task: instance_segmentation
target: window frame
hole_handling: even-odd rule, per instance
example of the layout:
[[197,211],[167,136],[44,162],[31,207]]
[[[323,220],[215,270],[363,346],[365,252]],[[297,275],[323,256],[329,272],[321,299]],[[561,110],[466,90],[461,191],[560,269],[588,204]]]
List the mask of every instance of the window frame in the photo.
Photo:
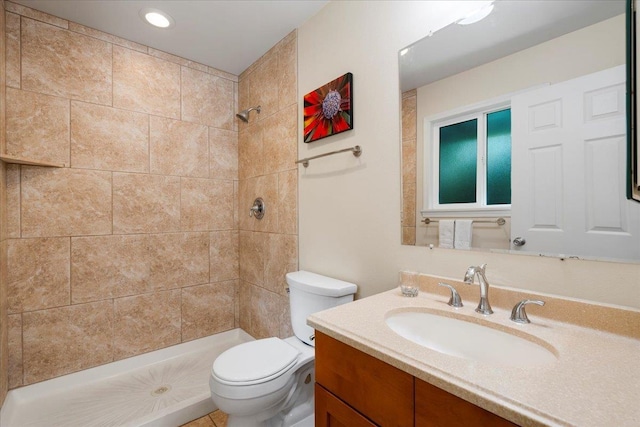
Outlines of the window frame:
[[[511,204],[491,205],[486,204],[487,187],[486,168],[486,115],[493,112],[511,108],[511,94],[432,115],[424,119],[423,151],[424,155],[423,163],[425,167],[423,173],[423,209],[421,213],[423,217],[491,217],[495,216],[506,217],[511,217]],[[476,203],[439,204],[439,141],[440,128],[446,126],[474,119],[478,119],[477,131],[478,135],[477,141],[476,198]]]

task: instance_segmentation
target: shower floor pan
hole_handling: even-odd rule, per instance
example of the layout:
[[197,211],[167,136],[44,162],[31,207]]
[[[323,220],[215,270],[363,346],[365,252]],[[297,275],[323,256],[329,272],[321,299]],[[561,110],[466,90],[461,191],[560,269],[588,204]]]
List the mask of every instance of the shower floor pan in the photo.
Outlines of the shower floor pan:
[[235,345],[255,339],[240,328],[211,336],[38,383],[10,391],[0,414],[0,426],[7,427],[112,427],[118,426],[137,427],[175,427],[205,415],[217,409],[211,400],[208,381],[212,364],[216,357],[225,350]]

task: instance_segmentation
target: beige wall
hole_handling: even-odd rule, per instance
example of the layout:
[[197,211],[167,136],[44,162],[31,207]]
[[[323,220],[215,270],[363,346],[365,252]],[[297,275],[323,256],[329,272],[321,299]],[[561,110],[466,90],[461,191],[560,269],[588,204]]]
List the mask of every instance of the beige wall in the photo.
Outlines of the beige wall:
[[[5,182],[6,176],[6,167],[5,163],[0,161],[0,407],[4,401],[8,387],[8,326],[7,303],[7,251],[6,186]],[[5,61],[4,36],[5,28],[4,5],[4,0],[1,0],[2,9],[0,11],[0,152],[4,152],[5,146],[5,107],[6,103],[5,96]]]
[[[298,269],[297,202],[297,177],[295,161],[297,154],[297,38],[295,30],[278,43],[240,75],[238,111],[261,105],[261,113],[251,112],[248,124],[239,122],[239,177],[240,301],[240,326],[256,338],[275,336],[283,338],[293,335],[291,328],[285,274]],[[249,210],[256,197],[262,197],[266,206],[265,217],[260,220],[249,217]]]
[[364,154],[358,159],[345,155],[312,162],[307,171],[302,169],[299,175],[300,249],[300,268],[348,280],[358,284],[360,297],[390,289],[397,285],[398,270],[404,269],[459,279],[469,265],[488,263],[487,277],[493,284],[640,308],[640,264],[628,264],[554,259],[530,256],[496,254],[401,246],[400,226],[401,200],[399,135],[400,101],[398,78],[397,52],[402,48],[453,20],[450,9],[456,2],[348,2],[332,2],[298,29],[299,93],[304,94],[348,71],[354,74],[354,130],[313,144],[304,144],[299,136],[298,146],[301,157],[360,144]]

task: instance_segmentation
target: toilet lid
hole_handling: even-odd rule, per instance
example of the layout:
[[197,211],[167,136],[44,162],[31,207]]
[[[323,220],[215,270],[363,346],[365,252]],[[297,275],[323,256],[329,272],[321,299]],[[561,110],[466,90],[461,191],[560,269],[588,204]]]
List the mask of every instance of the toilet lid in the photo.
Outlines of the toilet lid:
[[295,364],[299,353],[297,349],[280,339],[275,337],[243,343],[224,352],[215,360],[212,370],[216,377],[225,382],[236,384],[256,384],[265,382],[275,377]]

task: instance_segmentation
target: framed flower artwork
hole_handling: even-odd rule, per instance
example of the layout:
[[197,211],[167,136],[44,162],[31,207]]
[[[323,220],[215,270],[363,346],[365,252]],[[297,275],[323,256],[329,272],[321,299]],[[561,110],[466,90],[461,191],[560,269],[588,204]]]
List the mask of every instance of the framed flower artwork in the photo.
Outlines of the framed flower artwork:
[[347,73],[309,93],[304,96],[304,142],[309,143],[336,134],[353,129],[353,82],[352,73]]

